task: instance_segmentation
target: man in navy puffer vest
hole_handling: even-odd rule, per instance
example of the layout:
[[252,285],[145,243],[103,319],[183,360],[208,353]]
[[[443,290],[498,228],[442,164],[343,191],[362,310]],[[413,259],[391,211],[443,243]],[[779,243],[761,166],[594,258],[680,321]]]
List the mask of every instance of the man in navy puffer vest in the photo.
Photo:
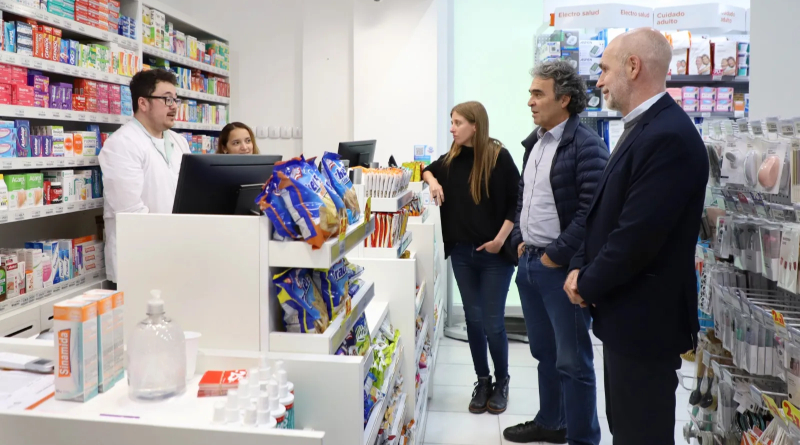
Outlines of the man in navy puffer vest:
[[524,443],[533,442],[566,443],[573,445],[599,445],[600,429],[597,416],[596,381],[593,363],[593,351],[589,333],[590,317],[589,310],[572,304],[563,288],[571,260],[582,244],[585,231],[585,217],[609,156],[606,146],[596,131],[582,124],[579,115],[587,106],[586,86],[574,68],[564,60],[544,64],[534,69],[529,102],[537,128],[522,144],[525,148],[522,177],[520,181],[516,220],[512,235],[513,246],[518,246],[519,266],[516,281],[519,291],[532,354],[538,361],[540,411],[533,421],[510,427],[503,432],[508,441]]

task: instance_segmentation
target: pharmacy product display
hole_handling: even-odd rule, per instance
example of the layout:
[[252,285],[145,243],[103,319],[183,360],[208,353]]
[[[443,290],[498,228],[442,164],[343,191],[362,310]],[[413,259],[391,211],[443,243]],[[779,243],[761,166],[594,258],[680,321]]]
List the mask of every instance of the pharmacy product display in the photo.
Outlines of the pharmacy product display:
[[0,302],[14,303],[14,299],[36,292],[104,268],[104,244],[92,236],[73,239],[59,239],[25,242],[23,248],[0,248]]
[[106,140],[110,137],[111,133],[101,131],[99,125],[89,125],[86,131],[65,131],[63,126],[41,126],[33,125],[27,120],[18,120],[14,121],[0,121],[0,146],[4,150],[0,155],[0,162],[5,158],[47,158],[94,158],[99,155]]
[[39,207],[99,199],[103,197],[102,174],[99,168],[92,168],[83,170],[46,170],[41,173],[7,174],[2,175],[3,182],[0,186],[0,196],[5,195],[5,199],[0,198],[0,212],[20,210]]
[[230,48],[226,43],[216,40],[200,40],[196,37],[184,33],[175,29],[174,25],[168,20],[165,14],[155,9],[143,5],[142,12],[142,31],[144,44],[150,46],[173,53],[179,56],[183,57],[225,70],[229,70],[229,62]]
[[[3,14],[4,32],[2,50],[8,52],[30,57],[97,71],[101,73],[115,74],[131,78],[138,70],[140,63],[138,53],[114,43],[83,43],[63,37],[63,31],[56,27],[40,24],[35,20],[22,17],[16,17],[12,14]],[[80,23],[90,20],[80,15],[75,19]],[[115,28],[113,32],[118,33]]]
[[180,136],[184,137],[189,145],[191,152],[195,154],[212,154],[216,153],[219,139],[218,137],[199,134],[195,134],[187,132],[177,132]]
[[691,86],[685,86],[681,88],[668,88],[667,92],[687,113],[706,112],[740,112],[744,115],[747,100],[749,100],[749,95],[745,93],[736,93],[733,87],[713,87]]

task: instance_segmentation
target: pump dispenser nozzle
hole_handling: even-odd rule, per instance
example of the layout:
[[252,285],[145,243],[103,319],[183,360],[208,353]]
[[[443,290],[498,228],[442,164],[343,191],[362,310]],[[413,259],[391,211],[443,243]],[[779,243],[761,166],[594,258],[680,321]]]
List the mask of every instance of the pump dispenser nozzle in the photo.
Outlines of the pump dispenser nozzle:
[[148,302],[147,311],[147,315],[159,315],[164,313],[164,302],[161,296],[161,290],[151,290],[150,293],[152,297]]

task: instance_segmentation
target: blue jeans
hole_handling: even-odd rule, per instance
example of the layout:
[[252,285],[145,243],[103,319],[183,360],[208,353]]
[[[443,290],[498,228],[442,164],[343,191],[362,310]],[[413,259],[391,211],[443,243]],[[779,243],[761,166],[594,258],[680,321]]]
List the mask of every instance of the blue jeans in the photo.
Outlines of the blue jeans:
[[462,298],[467,326],[468,340],[475,370],[478,377],[490,377],[490,372],[487,353],[487,342],[495,367],[495,378],[499,380],[508,377],[508,341],[505,328],[504,313],[507,295],[514,269],[514,265],[500,255],[490,253],[486,251],[476,251],[477,246],[470,244],[457,244],[450,255],[454,275]]
[[566,267],[547,268],[540,262],[544,249],[528,247],[520,260],[516,281],[519,291],[532,355],[539,362],[538,371],[540,410],[534,421],[539,425],[550,430],[566,429],[569,445],[599,445],[601,434],[597,416],[596,379],[593,363],[593,351],[589,333],[590,319],[590,310],[571,304],[563,288],[568,273]]

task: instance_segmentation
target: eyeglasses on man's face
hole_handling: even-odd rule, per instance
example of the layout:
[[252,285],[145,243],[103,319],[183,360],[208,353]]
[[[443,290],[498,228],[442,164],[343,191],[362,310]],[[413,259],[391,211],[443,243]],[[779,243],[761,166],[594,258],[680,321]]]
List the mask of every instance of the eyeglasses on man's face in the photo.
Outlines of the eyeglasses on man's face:
[[176,106],[180,106],[182,102],[182,100],[178,98],[176,98],[169,96],[144,96],[150,99],[161,99],[164,101],[165,105],[169,107],[174,105]]

